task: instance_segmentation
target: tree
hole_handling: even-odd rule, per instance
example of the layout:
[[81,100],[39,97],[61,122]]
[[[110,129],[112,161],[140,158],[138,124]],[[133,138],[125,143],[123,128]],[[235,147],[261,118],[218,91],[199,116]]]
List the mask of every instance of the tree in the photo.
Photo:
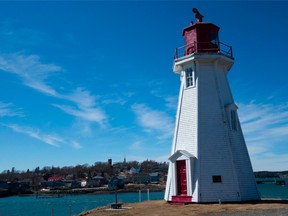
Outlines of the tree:
[[147,160],[141,163],[141,168],[142,168],[144,173],[148,173],[153,172],[153,168],[158,167],[159,167],[159,163],[158,163],[155,161],[150,160],[150,161]]
[[45,181],[49,181],[48,180],[50,176],[50,174],[49,173],[45,173],[43,176],[43,178]]
[[38,167],[40,166],[36,167],[34,172],[38,174],[40,171],[40,167]]

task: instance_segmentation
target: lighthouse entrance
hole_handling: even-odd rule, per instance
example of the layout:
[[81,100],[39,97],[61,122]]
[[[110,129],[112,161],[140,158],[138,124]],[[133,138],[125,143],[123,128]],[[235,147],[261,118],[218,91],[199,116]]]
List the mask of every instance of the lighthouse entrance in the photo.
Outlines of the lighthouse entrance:
[[196,158],[190,153],[185,150],[177,150],[174,154],[169,157],[170,162],[174,166],[170,166],[169,169],[168,174],[173,172],[173,179],[169,179],[174,182],[173,183],[173,187],[167,188],[172,191],[173,191],[173,194],[171,194],[171,202],[174,203],[188,203],[192,202],[192,186],[191,173],[193,173],[194,162]]
[[180,160],[176,162],[177,170],[177,187],[178,195],[187,195],[187,183],[186,166],[186,160]]

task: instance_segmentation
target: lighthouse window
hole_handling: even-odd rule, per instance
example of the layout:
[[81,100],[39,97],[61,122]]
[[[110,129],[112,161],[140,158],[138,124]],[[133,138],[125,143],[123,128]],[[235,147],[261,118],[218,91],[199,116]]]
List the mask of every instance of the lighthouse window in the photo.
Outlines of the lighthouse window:
[[216,176],[212,176],[213,183],[221,183],[222,181],[222,177],[218,175]]
[[188,70],[187,68],[185,72],[186,80],[186,86],[187,88],[190,87],[194,86],[194,73],[192,69],[193,68],[188,68]]
[[231,129],[233,130],[237,130],[237,122],[236,111],[235,110],[231,110]]

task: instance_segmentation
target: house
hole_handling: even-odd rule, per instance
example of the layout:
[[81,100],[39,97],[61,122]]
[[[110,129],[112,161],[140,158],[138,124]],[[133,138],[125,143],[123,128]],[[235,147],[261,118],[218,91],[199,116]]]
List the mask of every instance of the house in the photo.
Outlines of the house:
[[111,178],[108,183],[108,189],[111,190],[123,189],[124,187],[124,180],[120,178],[119,178],[116,176],[115,176]]
[[45,181],[41,182],[41,186],[46,188],[57,189],[63,189],[61,188],[65,187],[65,183],[63,181],[63,177],[61,176],[53,176],[48,178],[48,181]]
[[89,187],[99,187],[107,183],[107,181],[105,177],[98,175],[96,176],[95,176],[90,180],[88,181],[86,186]]
[[92,179],[92,180],[97,182],[101,185],[103,185],[107,183],[107,179],[105,177],[98,175],[96,177],[95,175]]
[[80,182],[81,186],[82,187],[86,187],[87,185],[87,180],[81,180],[81,184]]
[[81,186],[81,182],[76,180],[63,180],[63,181],[65,188],[80,188]]
[[64,178],[61,176],[51,176],[53,177],[50,177],[49,176],[48,181],[52,182],[53,181],[60,181]]
[[133,177],[132,179],[133,183],[138,184],[146,184],[150,183],[150,175],[145,173],[136,173],[132,175],[134,176]]
[[150,178],[150,182],[153,183],[159,183],[159,173],[157,172],[153,172],[155,173],[151,173],[149,174]]
[[129,174],[133,174],[138,173],[141,171],[141,167],[132,167],[129,172],[131,173]]

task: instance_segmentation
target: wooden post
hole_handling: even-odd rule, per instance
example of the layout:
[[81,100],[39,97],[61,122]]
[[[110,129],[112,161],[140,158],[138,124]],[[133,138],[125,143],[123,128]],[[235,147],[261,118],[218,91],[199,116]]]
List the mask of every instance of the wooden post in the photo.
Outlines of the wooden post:
[[117,204],[118,203],[118,199],[117,188],[115,191],[115,203]]
[[52,212],[51,216],[54,216],[54,208],[52,208]]
[[147,191],[147,200],[150,201],[150,192],[148,188]]
[[139,190],[139,202],[141,202],[141,190]]

